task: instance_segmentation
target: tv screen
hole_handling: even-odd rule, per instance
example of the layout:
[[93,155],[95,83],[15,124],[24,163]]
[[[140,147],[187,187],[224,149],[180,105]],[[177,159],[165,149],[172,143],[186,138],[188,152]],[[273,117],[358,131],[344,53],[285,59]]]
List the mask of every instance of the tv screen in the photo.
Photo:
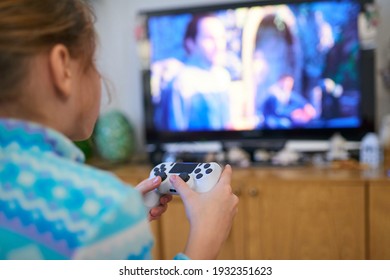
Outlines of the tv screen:
[[148,66],[143,75],[147,143],[156,143],[207,140],[228,140],[295,139],[328,138],[337,131],[349,138],[357,139],[373,128],[373,72],[373,54],[362,51],[359,41],[358,18],[364,8],[360,1],[284,1],[278,0],[230,4],[215,6],[194,7],[177,10],[167,10],[143,12],[149,49]]

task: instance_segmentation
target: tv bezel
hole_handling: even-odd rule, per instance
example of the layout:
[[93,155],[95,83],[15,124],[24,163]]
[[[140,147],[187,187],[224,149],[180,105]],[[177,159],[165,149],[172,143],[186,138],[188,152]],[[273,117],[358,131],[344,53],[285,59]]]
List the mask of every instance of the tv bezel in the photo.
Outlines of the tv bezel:
[[[375,50],[371,49],[367,50],[360,48],[360,54],[359,77],[364,77],[364,79],[360,79],[361,99],[360,105],[361,119],[361,123],[359,127],[355,128],[306,128],[281,129],[231,130],[227,131],[164,131],[156,129],[153,120],[153,106],[151,98],[150,78],[151,74],[150,69],[142,69],[142,79],[145,125],[145,140],[147,145],[160,145],[170,143],[212,141],[219,141],[223,143],[235,143],[239,142],[245,146],[245,142],[252,144],[256,142],[265,142],[270,143],[278,141],[284,142],[288,140],[327,140],[337,132],[349,141],[359,141],[366,133],[375,131],[375,102],[376,98],[375,83]],[[243,7],[305,3],[328,2],[332,0],[274,0],[238,2],[240,1],[223,4],[191,6],[173,9],[163,9],[140,11],[139,15],[146,19],[152,16],[158,16],[170,14],[193,13],[231,9]],[[349,0],[361,4],[362,13],[364,12],[365,4],[372,3],[372,0]],[[344,2],[341,0],[331,1],[334,2]],[[145,29],[148,30],[147,24]]]

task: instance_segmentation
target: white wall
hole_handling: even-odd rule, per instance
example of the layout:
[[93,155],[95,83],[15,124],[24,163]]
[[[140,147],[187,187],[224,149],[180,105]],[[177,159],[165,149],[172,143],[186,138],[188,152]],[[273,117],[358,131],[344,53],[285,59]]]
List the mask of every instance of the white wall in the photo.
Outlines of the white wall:
[[379,128],[380,123],[383,116],[390,113],[390,89],[386,89],[383,85],[380,74],[381,69],[388,63],[388,59],[390,59],[390,28],[389,30],[390,22],[390,1],[386,0],[376,0],[377,5],[379,13],[379,24],[377,36],[376,65],[376,74],[377,80],[376,85],[377,103],[377,124]]
[[[97,18],[96,26],[100,42],[100,48],[98,52],[98,63],[105,77],[110,81],[113,86],[112,102],[108,105],[106,101],[102,106],[102,112],[115,108],[124,112],[135,126],[138,146],[138,152],[143,152],[144,135],[143,130],[143,109],[142,90],[140,74],[140,60],[138,56],[134,33],[136,26],[136,16],[138,11],[143,10],[150,10],[162,8],[173,8],[205,4],[210,5],[211,0],[188,0],[184,1],[180,0],[92,0]],[[377,0],[377,4],[380,12],[380,23],[378,31],[378,40],[376,73],[379,73],[379,69],[384,66],[386,55],[390,57],[390,54],[386,54],[386,49],[390,51],[390,0]],[[390,112],[390,92],[384,88],[378,74],[377,81],[377,119]],[[212,4],[220,4],[232,2],[237,2],[237,0],[213,0]]]

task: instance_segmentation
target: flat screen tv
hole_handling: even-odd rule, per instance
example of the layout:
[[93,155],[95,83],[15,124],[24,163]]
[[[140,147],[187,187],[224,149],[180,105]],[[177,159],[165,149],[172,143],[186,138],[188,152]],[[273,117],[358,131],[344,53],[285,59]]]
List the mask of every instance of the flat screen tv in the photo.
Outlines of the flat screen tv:
[[146,135],[147,144],[158,145],[168,143],[217,140],[223,143],[235,143],[253,145],[290,140],[326,140],[337,132],[350,141],[360,140],[364,134],[374,129],[374,51],[362,49],[359,38],[358,18],[364,11],[366,1],[293,1],[273,0],[230,3],[216,6],[210,5],[166,10],[140,11],[146,32],[142,48],[147,48],[146,67],[142,72]]

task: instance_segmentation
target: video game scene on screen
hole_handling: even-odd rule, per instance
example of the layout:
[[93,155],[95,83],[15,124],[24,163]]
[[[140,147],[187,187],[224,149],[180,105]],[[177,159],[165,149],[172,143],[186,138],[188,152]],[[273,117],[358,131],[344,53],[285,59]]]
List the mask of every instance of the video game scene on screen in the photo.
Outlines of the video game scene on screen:
[[154,113],[154,125],[158,131],[201,131],[271,129],[358,127],[360,123],[359,115],[360,97],[358,66],[359,44],[357,22],[350,18],[356,18],[359,12],[359,5],[351,2],[340,2],[336,11],[330,2],[247,7],[216,10],[210,13],[181,13],[166,15],[158,15],[148,18],[148,31],[151,50],[151,90]]

